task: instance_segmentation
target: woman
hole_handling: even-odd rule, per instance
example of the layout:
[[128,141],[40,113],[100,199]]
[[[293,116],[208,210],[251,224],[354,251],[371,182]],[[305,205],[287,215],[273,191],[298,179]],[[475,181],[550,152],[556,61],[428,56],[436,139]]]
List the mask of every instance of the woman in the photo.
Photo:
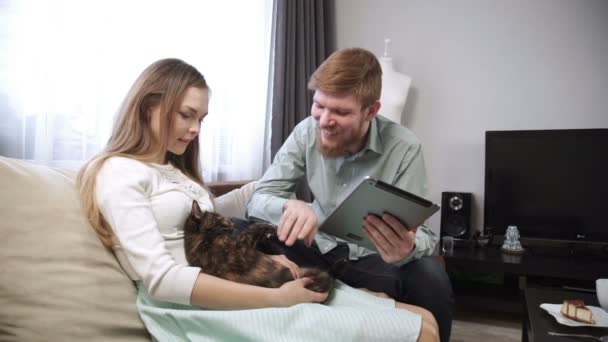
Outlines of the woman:
[[[311,291],[304,287],[312,280],[300,277],[299,268],[283,256],[275,256],[276,260],[289,267],[296,279],[277,289],[260,287],[231,282],[201,272],[200,268],[187,266],[183,245],[183,226],[195,199],[203,210],[214,210],[214,203],[203,182],[199,168],[199,143],[197,139],[202,121],[208,113],[209,89],[203,76],[193,67],[178,59],[163,59],[146,68],[131,88],[123,104],[106,149],[81,169],[78,180],[82,202],[88,218],[105,246],[113,251],[121,265],[139,287],[138,310],[148,329],[156,339],[275,339],[288,340],[332,339],[336,337],[389,339],[393,336],[408,340],[423,339],[436,333],[436,323],[428,312],[418,311],[424,318],[405,310],[396,310],[394,301],[377,297],[343,286],[333,294],[328,306],[307,303],[320,303],[327,299],[328,294]],[[261,327],[238,323],[258,321]],[[316,335],[311,333],[311,323],[319,330]],[[206,310],[202,308],[223,310],[238,309],[242,311]],[[407,332],[403,332],[403,323],[409,327]],[[242,309],[269,308],[264,310],[244,310]]]

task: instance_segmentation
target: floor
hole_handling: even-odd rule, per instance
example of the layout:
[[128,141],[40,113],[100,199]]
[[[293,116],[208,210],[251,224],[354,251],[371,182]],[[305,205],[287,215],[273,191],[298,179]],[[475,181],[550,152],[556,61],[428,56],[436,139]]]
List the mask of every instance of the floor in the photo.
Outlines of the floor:
[[510,342],[521,341],[521,318],[517,316],[490,312],[482,312],[463,309],[456,309],[452,330],[451,342],[489,341],[494,342]]

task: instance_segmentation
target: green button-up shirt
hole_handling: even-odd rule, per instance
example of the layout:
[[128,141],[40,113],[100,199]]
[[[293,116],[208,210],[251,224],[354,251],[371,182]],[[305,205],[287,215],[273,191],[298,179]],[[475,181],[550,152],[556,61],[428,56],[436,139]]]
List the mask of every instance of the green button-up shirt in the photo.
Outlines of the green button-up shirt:
[[[256,190],[247,207],[247,216],[261,218],[277,225],[283,212],[283,205],[293,195],[298,180],[305,176],[314,197],[312,206],[320,224],[367,175],[393,185],[425,198],[427,194],[426,176],[421,145],[418,139],[410,130],[383,117],[377,115],[371,122],[367,143],[362,150],[356,154],[335,158],[326,158],[317,149],[317,126],[313,117],[308,117],[297,125],[276,155],[273,163],[256,186]],[[409,256],[394,264],[401,265],[413,259],[432,254],[437,240],[436,234],[424,225],[417,229],[415,250]],[[340,239],[320,231],[315,238],[321,253],[326,253],[335,247]],[[349,258],[355,259],[375,252],[363,247],[349,243],[350,253]]]

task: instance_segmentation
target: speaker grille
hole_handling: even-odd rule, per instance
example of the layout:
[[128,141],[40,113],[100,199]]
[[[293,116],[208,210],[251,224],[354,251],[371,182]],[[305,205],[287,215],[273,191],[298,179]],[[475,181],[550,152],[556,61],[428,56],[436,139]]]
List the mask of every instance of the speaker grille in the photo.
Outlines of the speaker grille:
[[442,199],[441,224],[441,236],[451,236],[457,238],[467,238],[470,232],[471,198],[472,197],[471,193],[453,192],[442,192]]

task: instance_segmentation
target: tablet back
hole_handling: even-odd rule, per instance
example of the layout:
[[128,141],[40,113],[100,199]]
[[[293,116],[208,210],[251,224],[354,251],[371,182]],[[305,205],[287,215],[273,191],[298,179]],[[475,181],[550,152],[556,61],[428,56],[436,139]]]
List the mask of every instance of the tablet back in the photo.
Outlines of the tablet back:
[[439,206],[427,200],[394,186],[372,178],[366,177],[327,218],[320,226],[319,230],[355,244],[371,249],[376,250],[374,244],[367,238],[363,229],[363,218],[369,214],[375,214],[379,216],[386,212],[396,217],[408,227],[417,227],[439,210]]

